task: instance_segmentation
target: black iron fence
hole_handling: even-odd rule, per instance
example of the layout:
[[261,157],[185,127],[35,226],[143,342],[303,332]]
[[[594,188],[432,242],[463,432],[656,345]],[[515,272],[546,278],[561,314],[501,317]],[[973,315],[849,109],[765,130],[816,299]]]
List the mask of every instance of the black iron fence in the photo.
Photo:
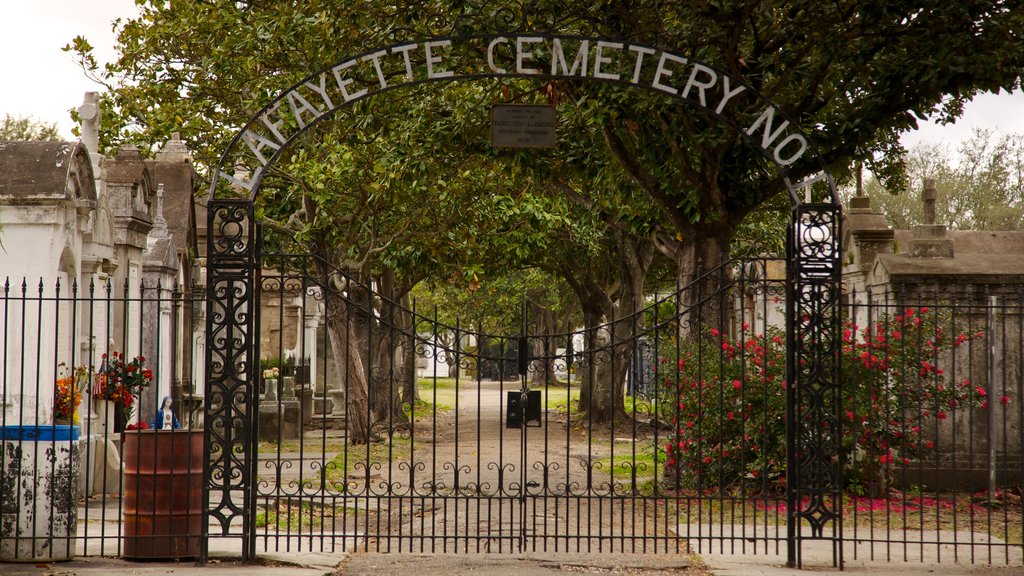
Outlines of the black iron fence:
[[843,340],[846,473],[849,487],[844,505],[846,530],[855,556],[913,559],[923,554],[965,562],[1021,564],[1022,535],[1021,491],[1024,478],[1022,415],[1024,394],[1024,289],[1019,286],[919,286],[903,289],[850,292]]
[[[307,257],[267,257],[258,283],[254,346],[253,395],[219,394],[217,402],[234,402],[243,421],[204,420],[206,369],[203,295],[144,285],[6,284],[0,307],[3,320],[3,465],[0,478],[0,556],[9,560],[51,554],[196,557],[201,535],[234,535],[234,522],[206,515],[202,468],[213,478],[230,455],[208,452],[188,430],[245,431],[255,446],[248,509],[240,489],[227,488],[226,496],[251,523],[255,550],[354,550],[468,552],[570,551],[644,553],[729,551],[786,556],[789,537],[786,430],[785,266],[767,259],[724,268],[698,286],[668,292],[594,326],[565,325],[554,333],[493,334],[477,321],[441,321],[439,312],[389,300]],[[842,556],[1020,565],[1022,548],[1021,519],[1024,306],[1020,291],[848,293],[840,351],[843,394],[841,459],[843,473],[838,540]],[[163,424],[163,397],[170,396],[181,433],[121,432],[129,424]],[[123,400],[142,387],[127,416]]]
[[[6,280],[0,300],[0,349],[3,453],[0,471],[0,561],[61,560],[78,554],[141,557],[197,557],[197,552],[178,548],[178,541],[199,539],[204,518],[202,502],[202,448],[184,439],[189,430],[202,429],[202,389],[195,391],[193,383],[203,381],[202,365],[192,361],[203,347],[202,294],[187,293],[155,283],[94,281],[85,286],[62,279],[50,283]],[[141,449],[136,439],[143,429],[164,426],[163,415],[173,413],[168,426],[182,430],[162,433],[160,448],[148,442]],[[176,467],[169,463],[192,456],[192,467]],[[147,553],[155,545],[163,554]]]

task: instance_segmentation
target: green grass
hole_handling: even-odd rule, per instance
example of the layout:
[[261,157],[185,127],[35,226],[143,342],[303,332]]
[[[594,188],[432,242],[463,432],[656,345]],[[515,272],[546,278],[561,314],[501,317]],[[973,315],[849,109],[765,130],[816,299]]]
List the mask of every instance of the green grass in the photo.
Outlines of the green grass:
[[256,517],[256,528],[261,529],[273,529],[277,531],[296,532],[309,532],[334,523],[335,518],[340,518],[354,509],[349,507],[333,507],[317,505],[307,502],[294,502],[286,503],[282,499],[271,509],[263,509],[258,511]]
[[[559,386],[550,386],[542,389],[542,405],[545,409],[554,411],[560,414],[567,414],[571,408],[573,415],[581,412],[579,404],[580,388],[567,388]],[[624,411],[630,415],[636,414],[638,419],[642,419],[653,414],[654,408],[652,401],[642,398],[628,396],[624,397]]]
[[261,441],[258,445],[258,452],[261,454],[276,454],[280,448],[280,453],[296,453],[300,452],[305,455],[314,454],[319,454],[322,450],[329,455],[344,450],[345,444],[342,438],[327,438],[326,442],[319,435],[312,438],[307,437],[300,443],[299,439],[283,441],[279,444],[275,442]]
[[554,386],[541,387],[542,397],[541,401],[542,409],[557,412],[555,413],[564,414],[568,412],[571,405],[574,413],[578,406],[580,394],[579,388],[574,388]]
[[652,415],[654,411],[654,402],[648,399],[631,396],[626,396],[624,399],[624,406],[626,413],[631,415],[635,412],[638,417],[645,415]]
[[457,395],[454,378],[426,378],[418,380],[419,392],[419,400],[417,400],[415,410],[418,417],[432,414],[434,410],[441,412],[450,411],[456,404]]
[[[397,463],[409,458],[411,450],[411,440],[395,434],[390,442],[383,440],[364,445],[351,447],[347,454],[343,452],[336,455],[326,464],[326,478],[328,482],[345,484],[351,476],[357,480],[365,477],[368,469],[371,475],[378,473],[385,473],[393,463]],[[367,459],[367,448],[370,454]]]
[[614,455],[610,454],[606,457],[591,459],[596,473],[613,477],[616,481],[626,483],[632,481],[633,470],[636,469],[636,485],[631,489],[638,494],[653,494],[658,480],[656,476],[661,474],[665,460],[664,451],[656,450],[651,441],[637,443],[635,452],[629,443],[616,442]]

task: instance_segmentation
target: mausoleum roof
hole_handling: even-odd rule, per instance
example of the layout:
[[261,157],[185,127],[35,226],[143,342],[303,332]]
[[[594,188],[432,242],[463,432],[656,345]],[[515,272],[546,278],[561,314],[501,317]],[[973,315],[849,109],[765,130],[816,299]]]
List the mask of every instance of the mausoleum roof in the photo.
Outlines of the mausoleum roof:
[[0,142],[0,196],[11,198],[52,198],[73,196],[92,200],[96,199],[95,183],[88,152],[81,142],[56,142],[19,141],[15,142]]
[[904,253],[914,240],[911,230],[896,230],[895,240],[900,252],[895,254],[878,254],[877,261],[891,280],[901,282],[932,282],[1002,284],[1024,281],[1024,232],[1014,231],[947,231],[945,237],[953,242],[953,258],[923,258]]

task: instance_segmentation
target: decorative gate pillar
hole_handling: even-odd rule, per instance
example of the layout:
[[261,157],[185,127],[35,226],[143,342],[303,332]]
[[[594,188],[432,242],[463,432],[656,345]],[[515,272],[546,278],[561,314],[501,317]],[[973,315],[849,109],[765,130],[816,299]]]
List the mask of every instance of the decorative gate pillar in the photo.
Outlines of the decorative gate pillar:
[[[839,242],[840,234],[840,206],[836,204],[804,203],[794,209],[787,247],[789,267],[787,286],[787,467],[788,565],[800,565],[800,541],[804,539],[828,539],[833,541],[838,564],[842,564],[841,513],[842,464],[841,441],[841,393],[839,370],[841,274]],[[800,528],[805,522],[811,529],[810,535],[804,535]]]
[[209,516],[219,522],[219,530],[212,532],[205,521],[201,557],[206,561],[209,536],[237,537],[244,539],[243,560],[254,556],[252,536],[255,522],[253,495],[256,463],[254,419],[250,418],[250,408],[257,406],[254,382],[256,356],[255,319],[257,308],[254,287],[258,256],[258,229],[255,224],[253,202],[247,199],[233,200],[211,200],[208,207],[207,276],[207,318],[205,448],[210,462],[205,472],[206,506]]

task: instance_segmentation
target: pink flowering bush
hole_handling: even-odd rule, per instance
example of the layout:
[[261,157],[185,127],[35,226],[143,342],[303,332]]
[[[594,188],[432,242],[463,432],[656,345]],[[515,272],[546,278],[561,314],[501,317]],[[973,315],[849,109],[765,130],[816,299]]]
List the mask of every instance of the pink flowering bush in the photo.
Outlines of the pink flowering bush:
[[844,404],[844,448],[848,457],[850,479],[863,483],[878,481],[884,483],[886,474],[895,465],[907,465],[932,454],[935,448],[936,431],[952,412],[983,405],[985,391],[965,378],[955,382],[949,379],[941,365],[957,355],[960,348],[981,334],[958,333],[951,338],[927,307],[906,309],[893,317],[886,317],[863,329],[851,323],[845,324],[842,337]]
[[[662,415],[673,422],[674,433],[666,445],[666,475],[681,487],[698,490],[719,489],[744,482],[767,488],[770,481],[785,475],[785,433],[786,362],[784,337],[780,331],[752,335],[744,324],[742,339],[734,340],[711,328],[695,342],[673,344],[674,350],[662,350],[662,373],[667,394],[663,396]],[[905,465],[934,453],[938,426],[955,411],[987,406],[986,390],[965,379],[950,382],[941,366],[978,334],[947,335],[937,318],[926,309],[909,308],[892,317],[884,317],[863,329],[851,323],[844,326],[841,351],[843,398],[843,444],[847,482],[857,485],[884,479],[894,465]],[[999,401],[1005,404],[1011,400],[1003,395]]]
[[707,489],[732,484],[742,478],[758,479],[781,471],[785,465],[785,347],[783,334],[778,331],[733,342],[712,328],[698,343],[689,343],[680,350],[679,357],[665,372],[665,381],[671,400],[662,407],[663,415],[674,423],[675,434],[666,446],[666,472],[680,485],[697,489]]

